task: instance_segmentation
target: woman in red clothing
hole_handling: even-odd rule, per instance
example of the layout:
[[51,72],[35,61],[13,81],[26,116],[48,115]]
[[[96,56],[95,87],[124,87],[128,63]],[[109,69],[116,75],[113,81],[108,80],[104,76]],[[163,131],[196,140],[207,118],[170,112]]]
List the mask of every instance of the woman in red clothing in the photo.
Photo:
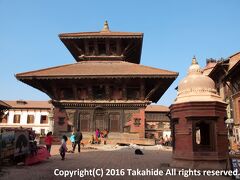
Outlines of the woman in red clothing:
[[53,139],[52,134],[52,132],[48,132],[46,138],[45,136],[45,141],[46,147],[50,155],[50,153]]

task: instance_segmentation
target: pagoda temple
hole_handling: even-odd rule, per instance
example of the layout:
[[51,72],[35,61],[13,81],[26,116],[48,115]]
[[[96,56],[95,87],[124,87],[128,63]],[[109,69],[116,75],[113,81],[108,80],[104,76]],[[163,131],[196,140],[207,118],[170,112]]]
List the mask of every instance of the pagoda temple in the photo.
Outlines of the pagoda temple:
[[119,32],[111,32],[107,22],[105,22],[103,29],[99,32],[62,33],[59,37],[75,59],[75,63],[33,71],[16,74],[17,79],[45,93],[50,97],[55,108],[54,112],[55,132],[69,132],[75,129],[79,129],[83,132],[94,132],[97,128],[101,130],[106,129],[112,132],[116,132],[120,133],[124,132],[137,134],[140,138],[144,138],[145,134],[145,110],[146,106],[153,102],[157,102],[172,83],[178,75],[178,73],[166,70],[140,65],[141,54],[143,38],[143,33]]

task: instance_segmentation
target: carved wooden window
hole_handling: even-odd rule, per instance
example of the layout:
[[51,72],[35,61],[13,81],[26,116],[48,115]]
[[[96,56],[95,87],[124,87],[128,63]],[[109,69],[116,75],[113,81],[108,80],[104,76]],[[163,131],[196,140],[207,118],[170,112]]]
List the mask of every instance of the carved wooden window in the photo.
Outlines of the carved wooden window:
[[45,115],[41,115],[40,122],[40,124],[47,124],[48,122],[48,117]]
[[21,115],[19,114],[15,114],[14,117],[13,123],[20,123],[20,121]]
[[86,88],[79,88],[77,91],[78,100],[79,99],[84,100],[88,99],[88,93]]
[[27,118],[27,123],[29,124],[33,124],[34,122],[34,115],[28,115]]
[[138,99],[140,98],[139,89],[140,88],[134,87],[128,87],[127,90],[127,99],[131,100]]
[[146,121],[170,121],[170,120],[166,113],[152,113],[146,112],[145,117],[146,117]]
[[97,100],[105,99],[106,98],[105,87],[101,85],[97,86],[94,86],[93,89],[93,93],[94,99],[99,99]]
[[7,123],[8,121],[8,115],[5,115],[5,117],[4,115],[2,119],[0,116],[0,123]]
[[62,90],[61,88],[60,97],[62,99],[73,99],[74,97],[72,88],[63,88]]
[[137,128],[138,127],[141,125],[141,118],[134,118],[134,124]]
[[122,89],[120,88],[112,87],[112,89],[111,93],[112,91],[111,95],[111,99],[116,100],[121,100],[122,98]]
[[58,123],[60,126],[65,124],[65,117],[59,117],[58,119]]

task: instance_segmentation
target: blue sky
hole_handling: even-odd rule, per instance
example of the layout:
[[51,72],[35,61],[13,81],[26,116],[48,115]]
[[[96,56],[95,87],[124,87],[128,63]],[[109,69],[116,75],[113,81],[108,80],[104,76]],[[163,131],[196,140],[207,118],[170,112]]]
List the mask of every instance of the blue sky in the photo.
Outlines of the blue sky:
[[175,88],[179,82],[186,74],[187,69],[191,63],[191,59],[195,54],[200,65],[204,66],[207,58],[226,58],[240,50],[239,44],[240,40],[240,15],[239,10],[240,4],[239,0],[173,0],[123,0],[119,1],[105,0],[89,0],[85,1],[77,0],[43,0],[39,1],[25,0],[18,1],[8,0],[0,0],[0,60],[1,64],[0,79],[1,84],[0,93],[0,99],[5,100],[15,100],[19,99],[34,100],[47,100],[50,98],[38,90],[37,90],[16,80],[14,74],[27,71],[65,64],[74,63],[74,59],[58,38],[58,34],[64,32],[98,31],[102,29],[104,21],[108,20],[111,31],[143,32],[144,36],[141,63],[145,65],[179,72],[181,74],[160,100],[158,104],[170,105],[176,97],[176,92]]

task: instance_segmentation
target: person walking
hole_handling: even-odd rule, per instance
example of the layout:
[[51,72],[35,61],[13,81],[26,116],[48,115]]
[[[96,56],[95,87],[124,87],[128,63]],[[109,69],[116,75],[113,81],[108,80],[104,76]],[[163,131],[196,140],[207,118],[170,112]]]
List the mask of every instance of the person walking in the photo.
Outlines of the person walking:
[[[70,135],[70,140],[72,144],[72,149],[74,147],[75,141],[75,135],[73,131],[71,137]],[[73,152],[73,151],[72,150],[72,152]]]
[[52,132],[48,132],[46,136],[44,142],[45,140],[46,147],[50,155],[50,153],[53,139],[52,134]]
[[67,140],[67,136],[64,135],[62,136],[61,145],[59,149],[60,154],[62,159],[60,160],[65,160],[65,154],[67,151],[67,145],[66,144]]
[[78,129],[76,133],[74,134],[75,136],[75,142],[73,148],[73,154],[75,151],[75,149],[78,144],[78,151],[80,154],[80,147],[81,141],[83,137],[82,134],[79,129]]

